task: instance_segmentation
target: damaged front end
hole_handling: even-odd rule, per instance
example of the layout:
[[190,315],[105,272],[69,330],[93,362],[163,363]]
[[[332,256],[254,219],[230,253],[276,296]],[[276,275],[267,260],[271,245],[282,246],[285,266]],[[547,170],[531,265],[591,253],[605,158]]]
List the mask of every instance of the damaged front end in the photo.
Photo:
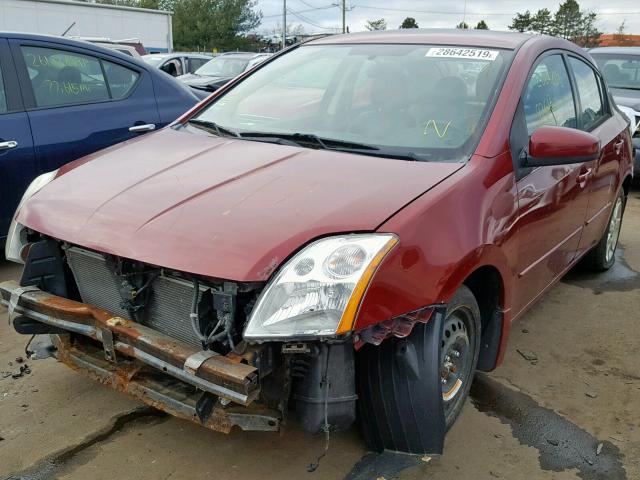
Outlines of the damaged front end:
[[246,430],[277,431],[287,412],[293,409],[302,427],[311,432],[348,427],[355,419],[354,347],[351,337],[320,342],[304,341],[247,342],[241,337],[249,316],[264,288],[264,283],[238,283],[194,276],[100,253],[36,235],[25,253],[25,266],[21,282],[8,281],[0,284],[0,298],[7,306],[16,331],[25,334],[50,334],[57,359],[75,370],[175,416],[193,421],[213,430],[228,433],[234,425]]

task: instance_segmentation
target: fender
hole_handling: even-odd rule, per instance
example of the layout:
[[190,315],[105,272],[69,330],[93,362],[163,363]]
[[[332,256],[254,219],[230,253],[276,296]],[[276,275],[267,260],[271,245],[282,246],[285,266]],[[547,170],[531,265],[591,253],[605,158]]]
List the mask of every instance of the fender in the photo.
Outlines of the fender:
[[[503,281],[502,310],[509,311],[514,273],[510,265],[515,264],[518,248],[514,225],[518,215],[515,177],[509,153],[505,152],[497,157],[491,159],[475,156],[468,164],[385,222],[377,231],[395,233],[400,239],[398,246],[387,256],[376,273],[363,299],[356,320],[355,329],[359,330],[425,306],[447,302],[468,276],[483,265],[491,265],[499,271]],[[475,199],[485,199],[481,203]]]

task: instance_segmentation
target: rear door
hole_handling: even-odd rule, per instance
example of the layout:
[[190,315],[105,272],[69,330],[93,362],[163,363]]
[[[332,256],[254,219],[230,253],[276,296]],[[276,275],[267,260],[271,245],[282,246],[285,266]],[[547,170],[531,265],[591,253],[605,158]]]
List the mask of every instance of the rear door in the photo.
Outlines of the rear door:
[[583,59],[570,55],[567,60],[575,82],[577,93],[578,121],[578,128],[591,133],[600,138],[602,152],[600,157],[590,168],[588,172],[589,179],[586,189],[589,195],[585,226],[579,246],[579,253],[583,253],[594,246],[602,236],[611,212],[611,208],[616,194],[616,189],[619,184],[620,160],[624,143],[624,127],[612,114],[602,79],[595,69]]
[[[587,210],[588,194],[586,190],[587,174],[593,162],[540,167],[530,169],[517,168],[518,216],[518,240],[517,281],[515,291],[515,314],[520,313],[544,290],[563,274],[576,256]],[[566,56],[561,52],[547,54],[536,62],[524,90],[511,133],[513,149],[517,155],[525,154],[530,135],[540,126],[556,126],[572,128],[577,127],[575,93],[566,64]]]
[[33,145],[28,117],[23,107],[16,75],[6,39],[0,37],[0,245],[6,236],[11,219],[23,193],[31,181],[37,174],[38,170],[35,163]]
[[159,120],[152,81],[147,71],[135,64],[95,51],[53,42],[19,40],[13,39],[10,44],[31,126],[37,163],[41,172],[53,170],[70,161],[155,128]]

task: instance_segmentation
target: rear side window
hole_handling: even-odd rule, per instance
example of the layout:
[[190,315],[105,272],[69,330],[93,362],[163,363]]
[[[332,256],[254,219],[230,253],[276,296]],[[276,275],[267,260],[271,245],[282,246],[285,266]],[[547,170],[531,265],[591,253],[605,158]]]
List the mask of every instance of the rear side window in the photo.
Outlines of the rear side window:
[[593,69],[586,63],[574,57],[570,57],[569,61],[574,74],[581,106],[579,116],[581,129],[589,131],[597,125],[600,121],[606,117],[602,95],[600,87],[600,83]]
[[120,99],[126,97],[134,86],[139,76],[139,73],[120,65],[105,61],[103,61],[104,69],[112,98],[115,99]]
[[3,77],[2,72],[2,65],[0,65],[0,113],[4,113],[8,111],[7,105],[5,89]]
[[24,46],[22,50],[23,55],[29,74],[37,106],[42,107],[60,106],[68,104],[98,102],[110,99],[100,62],[97,58],[78,53],[46,48]]
[[530,135],[538,128],[542,126],[556,126],[576,128],[576,111],[569,77],[563,60],[560,55],[550,55],[542,60],[535,68],[526,87],[523,102],[528,133]]
[[135,86],[140,74],[133,70],[111,62],[102,60],[92,56],[68,51],[41,47],[23,46],[21,48],[34,94],[36,107],[50,107],[106,101],[112,99],[116,100],[126,97]]

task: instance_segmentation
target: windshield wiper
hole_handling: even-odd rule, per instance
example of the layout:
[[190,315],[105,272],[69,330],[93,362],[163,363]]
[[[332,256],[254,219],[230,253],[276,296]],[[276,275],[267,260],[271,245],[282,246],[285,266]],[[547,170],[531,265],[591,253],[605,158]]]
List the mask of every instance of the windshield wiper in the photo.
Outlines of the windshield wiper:
[[320,137],[314,134],[302,133],[287,134],[263,132],[245,132],[241,133],[219,126],[214,122],[197,119],[192,119],[187,122],[219,136],[231,136],[239,139],[299,147],[308,146],[310,142],[318,148],[326,150],[388,158],[416,161],[428,161],[432,158],[431,154],[380,149],[379,147],[367,144]]
[[259,135],[255,136],[252,134],[248,134],[244,133],[238,138],[245,140],[283,145],[298,147],[303,147],[300,143],[289,139],[278,136],[264,135]]
[[293,142],[299,145],[307,144],[311,143],[317,147],[328,150],[349,150],[376,151],[380,149],[376,146],[360,143],[320,137],[314,134],[306,133],[294,133],[290,134],[286,133],[250,132],[244,132],[242,138],[253,140],[266,139],[278,139]]
[[614,89],[629,90],[640,90],[640,86],[638,87],[627,85],[614,85],[609,83],[609,87]]
[[283,145],[302,146],[306,146],[310,143],[322,149],[341,152],[404,160],[419,161],[432,161],[433,155],[429,153],[422,154],[414,152],[400,151],[389,149],[382,149],[376,146],[367,144],[320,137],[314,134],[302,133],[284,134],[278,133],[256,132],[243,132],[241,138],[247,140],[269,142]]
[[242,136],[239,133],[226,128],[219,125],[214,122],[198,119],[191,119],[186,122],[202,129],[215,134],[221,137],[225,136],[229,136],[239,138]]

